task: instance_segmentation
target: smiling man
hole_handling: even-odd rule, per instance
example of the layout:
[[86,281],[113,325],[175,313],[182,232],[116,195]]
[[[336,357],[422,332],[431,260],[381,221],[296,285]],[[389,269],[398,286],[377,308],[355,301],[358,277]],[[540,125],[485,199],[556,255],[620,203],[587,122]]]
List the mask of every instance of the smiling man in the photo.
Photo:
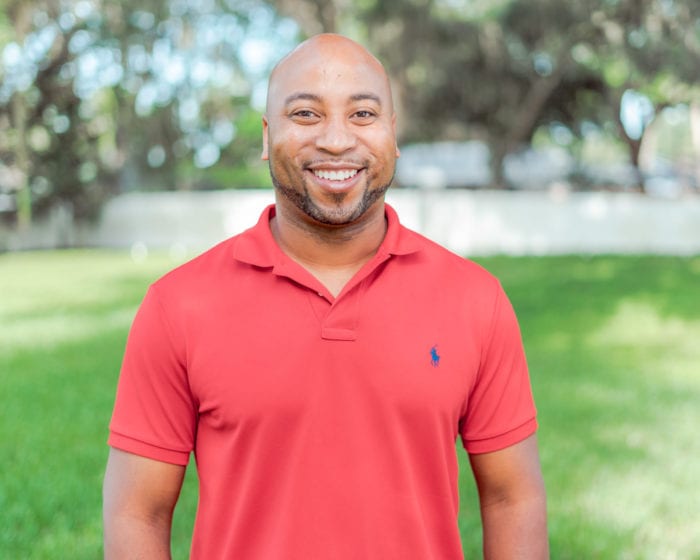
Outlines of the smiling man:
[[399,155],[390,85],[382,65],[360,45],[341,36],[326,34],[309,39],[284,58],[271,74],[263,132],[263,158],[268,160],[277,202],[264,211],[257,225],[166,275],[151,286],[134,321],[125,352],[109,438],[111,448],[104,485],[105,553],[106,558],[169,558],[171,519],[191,452],[195,455],[199,479],[199,503],[190,556],[197,559],[373,560],[462,559],[458,525],[458,476],[455,443],[460,436],[469,454],[480,497],[486,559],[547,558],[545,498],[537,451],[535,412],[517,320],[497,280],[481,268],[402,227],[394,210],[383,202]]
[[263,158],[270,158],[270,170],[274,184],[279,194],[278,207],[296,221],[308,222],[311,229],[318,223],[342,226],[384,222],[382,198],[392,180],[398,152],[395,135],[395,117],[389,83],[381,64],[365,51],[348,47],[351,43],[334,38],[322,37],[298,48],[280,63],[271,76],[265,120]]

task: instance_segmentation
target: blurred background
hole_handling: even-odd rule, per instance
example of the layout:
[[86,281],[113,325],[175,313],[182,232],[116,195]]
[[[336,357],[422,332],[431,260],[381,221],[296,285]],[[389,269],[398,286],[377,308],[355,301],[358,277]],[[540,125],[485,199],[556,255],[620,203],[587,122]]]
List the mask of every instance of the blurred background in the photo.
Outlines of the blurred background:
[[[0,250],[93,245],[162,245],[162,236],[201,248],[249,225],[249,189],[262,189],[252,206],[270,199],[270,180],[260,156],[260,122],[270,67],[302,38],[321,31],[342,32],[367,45],[386,65],[395,89],[402,154],[395,178],[397,205],[406,207],[407,222],[460,252],[569,252],[578,250],[697,251],[700,247],[697,200],[700,185],[700,3],[689,0],[415,0],[411,1],[289,0],[49,0],[35,1],[1,0],[0,21]],[[173,216],[192,211],[202,205],[200,222],[209,227],[173,231]],[[206,193],[220,196],[132,196],[137,193]],[[140,230],[144,221],[159,222],[161,233]],[[668,233],[670,220],[685,234]],[[649,199],[685,203],[649,205]],[[504,191],[518,191],[521,196],[500,196]],[[431,191],[424,196],[399,190]],[[575,196],[593,192],[607,194],[596,197]],[[451,208],[459,208],[455,215],[443,216]],[[610,193],[642,196],[611,197]]]
[[[367,45],[385,64],[394,87],[402,153],[388,198],[405,223],[462,255],[472,257],[499,277],[519,316],[538,408],[540,447],[549,500],[552,559],[700,560],[700,344],[700,1],[685,0],[0,0],[0,549],[3,559],[101,558],[101,484],[107,452],[106,437],[122,353],[131,320],[149,283],[187,258],[254,223],[273,196],[266,164],[260,160],[261,124],[268,72],[276,61],[303,38],[322,31],[341,32]],[[466,457],[458,442],[461,510],[458,518],[466,558],[480,558],[480,525],[477,498]],[[187,558],[197,498],[196,470],[190,467],[175,516],[173,558]]]

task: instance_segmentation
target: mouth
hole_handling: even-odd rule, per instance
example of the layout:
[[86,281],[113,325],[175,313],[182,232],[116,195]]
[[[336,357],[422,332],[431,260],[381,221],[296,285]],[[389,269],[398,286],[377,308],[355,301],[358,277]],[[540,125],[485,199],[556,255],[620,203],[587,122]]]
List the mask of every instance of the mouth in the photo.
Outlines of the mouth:
[[336,170],[314,169],[312,171],[315,176],[320,179],[339,182],[345,181],[350,179],[357,175],[359,171],[358,169],[342,169]]
[[306,169],[313,175],[316,184],[323,189],[337,193],[347,191],[351,189],[356,185],[363,173],[365,168],[352,166],[344,167],[341,164],[333,167],[327,166],[310,167]]

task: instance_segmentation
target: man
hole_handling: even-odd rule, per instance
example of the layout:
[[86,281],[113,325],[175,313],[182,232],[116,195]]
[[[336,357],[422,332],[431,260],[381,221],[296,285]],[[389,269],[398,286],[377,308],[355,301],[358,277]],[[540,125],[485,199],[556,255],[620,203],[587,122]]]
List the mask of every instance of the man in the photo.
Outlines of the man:
[[415,560],[463,558],[457,524],[458,498],[455,439],[463,438],[479,490],[486,559],[547,558],[545,499],[535,439],[536,421],[523,350],[514,314],[497,281],[482,269],[402,227],[384,199],[399,155],[390,86],[382,65],[361,46],[341,36],[324,33],[303,43],[279,63],[271,75],[263,132],[263,158],[269,161],[277,203],[265,210],[257,226],[221,244],[158,280],[149,290],[133,324],[124,359],[110,431],[110,453],[104,485],[105,551],[106,558],[168,558],[172,515],[190,452],[195,454],[201,487],[191,555],[198,559],[313,560]]

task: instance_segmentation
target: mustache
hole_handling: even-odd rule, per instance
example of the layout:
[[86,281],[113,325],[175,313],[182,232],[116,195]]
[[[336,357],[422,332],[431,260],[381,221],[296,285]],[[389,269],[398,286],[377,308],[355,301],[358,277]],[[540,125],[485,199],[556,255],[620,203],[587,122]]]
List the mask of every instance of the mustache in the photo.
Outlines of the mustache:
[[360,167],[364,168],[369,166],[369,162],[366,160],[362,160],[350,158],[314,158],[316,159],[302,161],[302,167],[306,168],[310,167],[330,164],[335,165],[350,165],[356,167]]

